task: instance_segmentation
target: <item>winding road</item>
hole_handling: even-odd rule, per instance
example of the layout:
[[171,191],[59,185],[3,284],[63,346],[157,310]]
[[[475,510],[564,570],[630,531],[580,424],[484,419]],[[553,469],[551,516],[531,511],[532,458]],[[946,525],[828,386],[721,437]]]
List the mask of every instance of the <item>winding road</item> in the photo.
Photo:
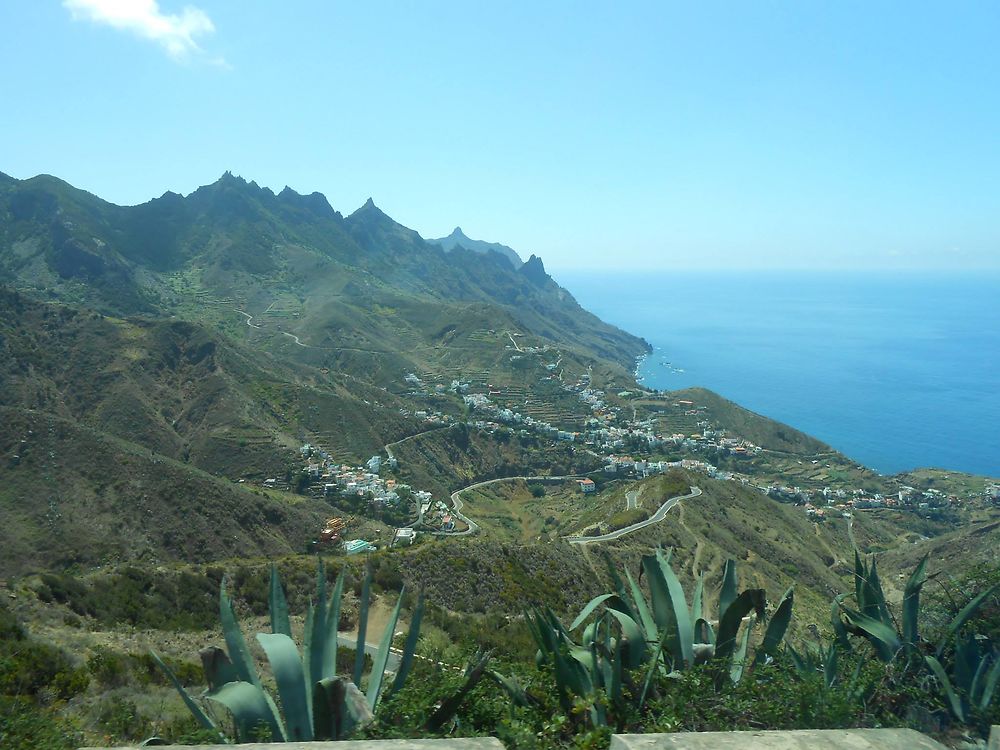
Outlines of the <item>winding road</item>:
[[461,511],[464,506],[460,496],[464,492],[500,482],[520,480],[529,481],[539,481],[544,480],[549,481],[558,480],[583,479],[583,475],[566,475],[564,476],[525,476],[503,477],[482,481],[457,490],[451,494],[453,506],[453,514],[459,519],[468,525],[468,529],[462,531],[446,532],[429,532],[435,535],[442,536],[462,536],[469,535],[478,531],[480,527],[471,519],[464,515]]
[[246,317],[246,322],[248,326],[257,329],[261,329],[261,326],[252,323],[253,317],[244,311],[240,310],[235,310]]
[[570,543],[582,545],[614,540],[663,520],[667,512],[682,500],[690,499],[701,495],[702,491],[698,486],[691,486],[691,493],[681,496],[677,496],[667,499],[650,518],[604,535],[588,537],[584,536],[569,536],[563,538]]

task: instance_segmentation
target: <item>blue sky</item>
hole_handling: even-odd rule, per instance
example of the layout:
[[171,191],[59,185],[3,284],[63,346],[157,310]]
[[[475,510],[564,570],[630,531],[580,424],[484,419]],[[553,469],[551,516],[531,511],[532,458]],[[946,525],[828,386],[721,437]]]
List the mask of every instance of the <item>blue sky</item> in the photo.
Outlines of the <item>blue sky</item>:
[[116,203],[141,203],[169,189],[184,194],[230,170],[269,187],[323,192],[336,209],[349,214],[369,196],[390,215],[428,237],[443,236],[459,223],[468,235],[540,254],[550,268],[765,268],[1000,269],[1000,3],[888,2],[607,3],[585,2],[247,2],[243,0],[13,0],[0,5],[0,170],[19,178],[50,172]]

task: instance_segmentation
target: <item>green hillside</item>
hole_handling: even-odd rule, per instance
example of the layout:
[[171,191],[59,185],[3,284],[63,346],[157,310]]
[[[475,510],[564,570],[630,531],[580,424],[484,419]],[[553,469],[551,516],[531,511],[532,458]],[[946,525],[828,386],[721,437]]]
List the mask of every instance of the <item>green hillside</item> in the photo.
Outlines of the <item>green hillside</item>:
[[205,561],[242,556],[286,554],[305,551],[330,510],[324,503],[295,496],[254,489],[212,476],[146,448],[47,413],[0,406],[2,467],[0,486],[0,565],[7,576],[45,569],[75,568],[129,561],[155,565],[173,561]]
[[[624,368],[648,348],[644,342],[596,319],[551,280],[537,257],[517,269],[501,256],[464,250],[446,251],[392,220],[370,201],[345,219],[318,194],[302,196],[287,188],[278,194],[229,174],[185,197],[170,193],[140,206],[117,207],[48,175],[0,184],[0,272],[18,289],[115,314],[153,313],[203,321],[228,333],[239,332],[266,348],[280,348],[284,357],[334,364],[343,354],[361,353],[393,370],[438,365],[434,348],[469,316],[486,329],[526,333],[570,349],[593,360],[604,358]],[[483,365],[475,347],[452,353],[450,365]]]

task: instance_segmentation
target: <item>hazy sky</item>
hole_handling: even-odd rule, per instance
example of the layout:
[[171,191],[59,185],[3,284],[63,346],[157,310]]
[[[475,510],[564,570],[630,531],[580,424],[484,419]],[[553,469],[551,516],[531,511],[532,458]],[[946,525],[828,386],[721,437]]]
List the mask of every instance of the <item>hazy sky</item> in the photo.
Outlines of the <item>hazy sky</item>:
[[336,209],[348,214],[371,196],[384,211],[426,237],[443,236],[459,223],[469,236],[509,244],[526,256],[535,251],[552,267],[1000,268],[1000,3],[990,2],[576,2],[434,2],[191,0],[4,0],[0,5],[0,170],[21,179],[46,171],[119,204],[144,202],[168,189],[186,194],[229,170],[277,190],[322,191]]

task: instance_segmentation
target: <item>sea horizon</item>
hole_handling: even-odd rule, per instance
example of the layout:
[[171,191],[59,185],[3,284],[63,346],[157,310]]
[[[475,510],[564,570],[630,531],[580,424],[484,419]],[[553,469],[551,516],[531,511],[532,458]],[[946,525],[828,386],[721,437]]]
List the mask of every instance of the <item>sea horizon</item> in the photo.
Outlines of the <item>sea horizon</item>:
[[640,363],[638,373],[646,387],[667,391],[696,386],[708,388],[750,410],[810,434],[853,459],[885,475],[929,467],[1000,477],[1000,455],[994,431],[1000,422],[1000,271],[939,270],[874,271],[734,270],[675,271],[553,271],[553,275],[586,309],[648,342],[654,351]]

